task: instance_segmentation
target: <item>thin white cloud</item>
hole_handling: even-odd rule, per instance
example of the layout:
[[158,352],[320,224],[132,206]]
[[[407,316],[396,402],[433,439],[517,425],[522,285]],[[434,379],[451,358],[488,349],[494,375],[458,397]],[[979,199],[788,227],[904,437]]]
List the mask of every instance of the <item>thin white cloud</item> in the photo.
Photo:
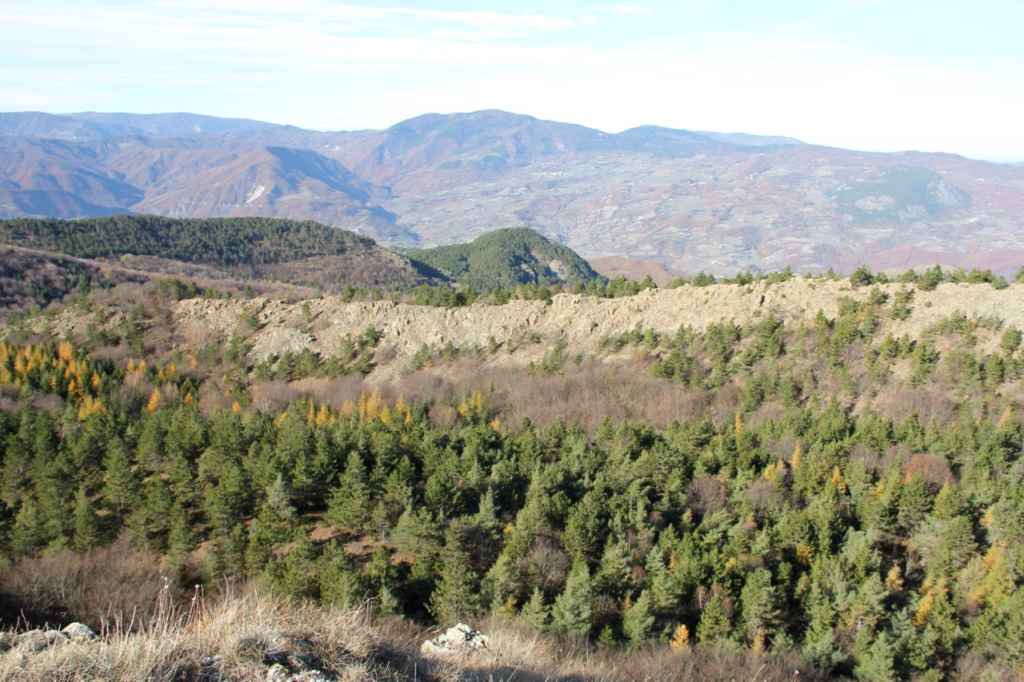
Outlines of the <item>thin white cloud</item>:
[[772,34],[706,33],[660,43],[624,36],[614,47],[599,47],[586,39],[587,21],[614,23],[613,13],[636,16],[646,5],[612,5],[602,14],[569,19],[552,14],[422,9],[402,6],[370,7],[316,0],[223,0],[214,6],[195,0],[93,6],[78,12],[44,1],[15,9],[0,2],[0,39],[6,54],[0,73],[7,108],[62,110],[140,108],[140,100],[148,110],[186,110],[260,118],[324,129],[379,127],[425,111],[457,111],[495,107],[585,124],[612,131],[647,123],[701,129],[787,134],[811,141],[858,148],[948,150],[995,158],[1024,157],[1024,142],[1017,131],[1024,112],[1020,62],[1000,61],[972,64],[891,57],[794,24]]
[[653,10],[648,6],[633,4],[618,4],[611,6],[608,10],[610,13],[622,16],[648,16],[653,14]]

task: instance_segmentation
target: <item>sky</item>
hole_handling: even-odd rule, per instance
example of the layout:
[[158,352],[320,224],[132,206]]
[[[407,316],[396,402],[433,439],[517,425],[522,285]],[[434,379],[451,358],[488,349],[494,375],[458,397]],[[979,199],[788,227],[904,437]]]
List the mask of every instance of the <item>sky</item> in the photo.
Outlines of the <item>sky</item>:
[[1024,38],[1024,3],[1020,0],[638,0],[583,2],[576,0],[476,0],[371,2],[323,0],[0,0],[0,110],[161,112],[178,111],[251,118],[324,130],[381,128],[422,113],[500,109],[595,127],[610,132],[647,124],[689,129],[787,135],[809,142],[856,149],[945,151],[999,161],[1024,161]]

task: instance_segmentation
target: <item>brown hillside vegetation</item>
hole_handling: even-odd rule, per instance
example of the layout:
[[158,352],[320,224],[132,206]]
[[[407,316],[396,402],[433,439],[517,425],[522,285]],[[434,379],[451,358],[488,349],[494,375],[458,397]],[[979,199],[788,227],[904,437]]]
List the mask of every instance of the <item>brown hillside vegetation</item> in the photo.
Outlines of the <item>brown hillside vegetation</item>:
[[[127,359],[145,350],[151,360],[181,362],[186,356],[218,360],[227,350],[247,367],[243,378],[223,375],[220,394],[208,385],[200,396],[205,409],[231,406],[228,394],[239,380],[256,409],[281,410],[291,401],[307,397],[337,409],[375,391],[392,402],[400,398],[455,405],[466,395],[480,390],[505,421],[547,424],[560,419],[596,427],[605,419],[644,419],[660,425],[703,416],[728,420],[741,405],[756,420],[779,416],[778,400],[750,398],[760,382],[787,371],[803,385],[804,396],[828,395],[860,411],[870,409],[900,420],[916,412],[952,419],[961,400],[995,401],[996,410],[1024,399],[1024,384],[1009,377],[997,392],[980,382],[964,379],[963,353],[992,355],[1005,331],[1024,328],[1024,283],[997,289],[988,284],[945,283],[930,291],[908,283],[854,287],[848,279],[799,278],[777,283],[689,285],[612,299],[566,294],[555,295],[550,302],[515,299],[499,306],[483,303],[451,308],[386,301],[347,302],[335,296],[302,300],[275,298],[167,298],[158,285],[123,284],[91,295],[85,303],[61,306],[7,330],[8,338],[66,337],[89,346],[101,357]],[[667,381],[654,375],[672,357],[677,340],[723,323],[739,325],[747,338],[778,321],[785,325],[785,356],[729,371],[724,380]],[[872,324],[859,343],[838,346],[826,360],[814,329],[846,317],[844,324]],[[904,352],[919,339],[943,355],[928,383],[914,378],[915,359]],[[124,326],[140,299],[148,306],[137,338],[129,345]],[[877,354],[901,338],[905,349],[879,366]],[[222,375],[222,369],[195,369],[196,378]],[[698,351],[695,359],[709,371],[708,351]],[[372,348],[356,340],[372,332]]]

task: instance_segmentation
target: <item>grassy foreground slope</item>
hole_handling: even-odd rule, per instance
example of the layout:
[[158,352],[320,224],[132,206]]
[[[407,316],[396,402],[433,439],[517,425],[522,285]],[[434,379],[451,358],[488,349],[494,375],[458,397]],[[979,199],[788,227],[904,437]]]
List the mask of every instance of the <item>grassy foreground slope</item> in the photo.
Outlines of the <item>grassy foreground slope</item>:
[[[487,650],[439,656],[421,654],[420,643],[437,635],[437,629],[376,613],[370,603],[350,608],[325,607],[283,599],[253,585],[235,586],[211,599],[199,592],[183,601],[174,601],[172,590],[163,589],[155,567],[135,564],[126,569],[119,565],[107,566],[110,588],[120,579],[120,589],[134,590],[140,578],[150,578],[154,600],[133,612],[105,609],[107,628],[96,626],[100,639],[65,643],[32,653],[16,645],[18,630],[0,630],[0,678],[33,682],[106,680],[111,682],[228,680],[242,682],[269,680],[368,682],[523,682],[596,680],[602,682],[687,682],[734,679],[780,682],[825,679],[793,655],[753,654],[724,647],[693,645],[677,651],[660,647],[643,647],[631,652],[601,651],[579,639],[543,635],[507,617],[497,616],[474,622],[488,637]],[[76,580],[89,560],[72,557],[60,589],[78,595],[84,585]],[[98,562],[115,558],[108,552],[94,558],[93,574],[104,569]],[[66,556],[62,555],[34,566],[43,570]],[[33,578],[38,585],[59,576],[46,574]],[[137,562],[138,556],[130,552],[118,559]]]

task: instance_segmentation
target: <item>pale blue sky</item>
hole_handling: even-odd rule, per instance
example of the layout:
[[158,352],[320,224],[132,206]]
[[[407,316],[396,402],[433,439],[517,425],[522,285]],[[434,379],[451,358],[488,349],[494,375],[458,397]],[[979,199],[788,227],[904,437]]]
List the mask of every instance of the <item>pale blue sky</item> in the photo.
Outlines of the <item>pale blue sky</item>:
[[379,128],[420,113],[498,108],[616,131],[643,123],[697,129],[792,135],[811,142],[872,150],[942,150],[998,160],[1024,160],[1024,38],[1024,3],[1019,0],[756,0],[709,0],[582,2],[574,0],[337,2],[333,0],[0,0],[0,110],[190,112],[255,118],[321,129]]

